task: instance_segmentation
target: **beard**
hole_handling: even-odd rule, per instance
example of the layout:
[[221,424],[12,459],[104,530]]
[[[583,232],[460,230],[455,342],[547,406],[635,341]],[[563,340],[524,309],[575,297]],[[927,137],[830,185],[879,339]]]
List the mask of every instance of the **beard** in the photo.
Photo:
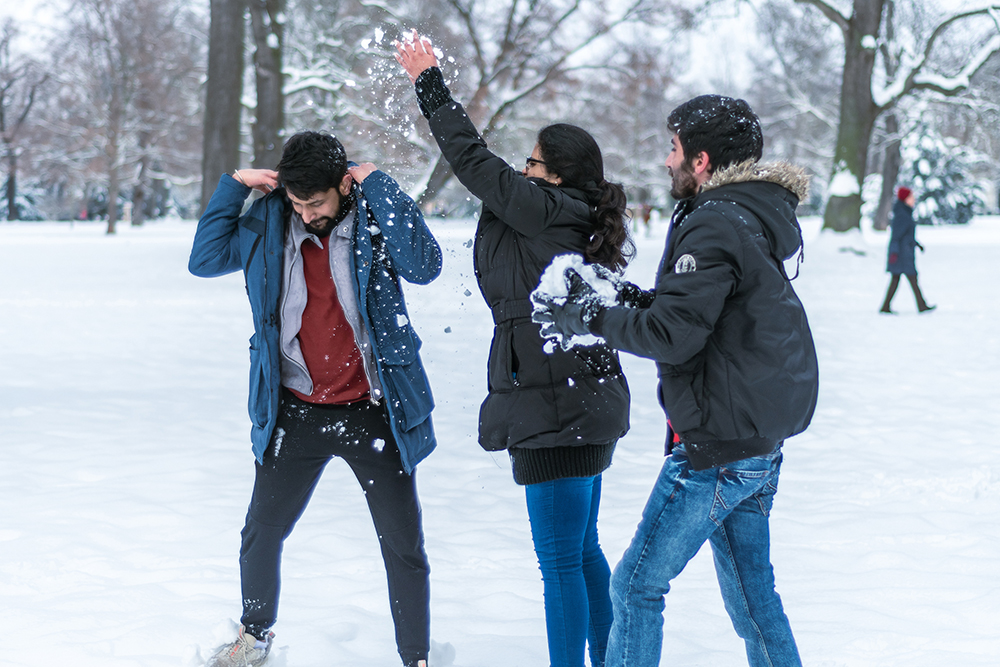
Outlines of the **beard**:
[[303,222],[305,228],[320,238],[326,238],[338,224],[345,219],[352,209],[355,203],[356,197],[352,191],[346,196],[340,196],[339,209],[334,217],[326,216],[317,218],[308,223]]
[[[330,234],[337,223],[334,218],[327,216],[315,219],[308,223],[303,222],[304,226],[311,232],[320,238],[324,238]],[[340,217],[340,212],[338,212],[338,217]]]
[[676,200],[686,199],[697,195],[700,187],[695,177],[693,169],[687,161],[684,161],[676,171],[671,170],[672,179],[670,195]]

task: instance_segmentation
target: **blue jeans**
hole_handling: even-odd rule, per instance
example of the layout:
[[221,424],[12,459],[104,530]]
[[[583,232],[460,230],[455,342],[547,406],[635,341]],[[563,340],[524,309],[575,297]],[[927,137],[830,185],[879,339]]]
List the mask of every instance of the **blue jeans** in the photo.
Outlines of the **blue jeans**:
[[723,598],[737,634],[744,640],[750,667],[788,667],[801,665],[793,634],[774,585],[773,569],[770,563],[768,517],[777,485],[781,461],[780,446],[768,456],[754,457],[702,471],[693,471],[682,444],[667,458],[645,508],[636,533],[612,577],[611,590],[615,619],[609,642],[606,665],[617,667],[659,666],[662,648],[664,597],[670,589],[670,581],[677,576],[706,540],[710,541]]
[[551,667],[584,667],[584,646],[589,644],[590,663],[594,667],[602,667],[612,620],[612,611],[609,590],[610,568],[598,542],[597,521],[601,491],[601,475],[583,478],[567,478],[524,486],[533,540],[544,582],[544,602],[550,663]]

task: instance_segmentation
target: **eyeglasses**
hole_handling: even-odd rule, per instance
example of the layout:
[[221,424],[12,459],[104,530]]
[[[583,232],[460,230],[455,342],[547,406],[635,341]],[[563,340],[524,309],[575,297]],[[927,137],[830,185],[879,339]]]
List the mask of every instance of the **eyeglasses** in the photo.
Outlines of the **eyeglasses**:
[[536,159],[532,157],[526,157],[526,169],[530,169],[534,163],[535,164],[547,167],[547,163],[541,160]]

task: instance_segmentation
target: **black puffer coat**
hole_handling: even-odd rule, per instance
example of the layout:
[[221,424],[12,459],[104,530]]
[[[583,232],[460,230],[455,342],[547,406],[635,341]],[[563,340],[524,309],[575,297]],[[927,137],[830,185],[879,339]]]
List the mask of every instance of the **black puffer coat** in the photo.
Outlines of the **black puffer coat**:
[[[591,210],[582,192],[553,185],[539,179],[528,179],[490,151],[461,106],[453,101],[435,110],[430,119],[431,128],[446,159],[451,164],[457,177],[483,204],[475,241],[475,269],[480,288],[493,314],[495,326],[488,367],[489,394],[480,408],[479,441],[486,450],[554,448],[612,444],[628,430],[630,394],[616,352],[603,345],[545,352],[538,325],[531,321],[530,293],[538,286],[540,275],[556,255],[572,252],[582,254],[593,230]],[[597,474],[600,470],[580,470],[579,476]],[[604,468],[610,461],[611,447],[606,448]]]
[[801,244],[801,233],[794,211],[809,182],[801,171],[788,165],[759,165],[751,161],[717,172],[699,195],[679,203],[657,278],[654,302],[648,309],[608,308],[595,319],[593,327],[612,347],[656,360],[660,378],[660,400],[695,469],[703,469],[771,452],[780,441],[806,429],[815,409],[818,390],[818,364],[805,311],[785,273],[782,261],[792,256]]

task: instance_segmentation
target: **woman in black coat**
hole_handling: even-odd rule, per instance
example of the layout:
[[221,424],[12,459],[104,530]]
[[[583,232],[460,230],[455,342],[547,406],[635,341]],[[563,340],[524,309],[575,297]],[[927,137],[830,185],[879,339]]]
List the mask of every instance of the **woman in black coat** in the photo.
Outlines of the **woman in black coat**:
[[913,217],[913,210],[915,203],[915,195],[909,187],[899,187],[897,194],[897,200],[894,205],[891,226],[891,233],[888,252],[887,270],[892,276],[880,313],[892,314],[890,305],[898,286],[901,274],[906,276],[914,294],[919,312],[923,313],[934,309],[937,306],[928,306],[917,283],[917,272],[915,266],[915,249],[919,247],[923,252],[923,247],[915,239],[916,224]]
[[629,392],[616,352],[603,345],[562,350],[546,344],[532,320],[529,296],[554,256],[573,252],[615,271],[623,268],[634,251],[625,226],[625,196],[621,186],[605,181],[601,151],[591,135],[575,125],[559,124],[543,128],[523,171],[518,171],[490,151],[460,104],[451,99],[429,42],[414,34],[414,41],[397,45],[397,59],[415,84],[418,101],[439,146],[460,181],[483,203],[475,241],[475,269],[480,289],[492,311],[495,327],[488,365],[488,395],[480,411],[479,442],[486,450],[508,450],[516,483],[524,485],[533,541],[542,572],[549,651],[551,667],[582,667],[587,643],[593,667],[602,666],[612,615],[608,590],[610,570],[599,544],[596,529],[602,473],[610,464],[616,442],[628,430]]

